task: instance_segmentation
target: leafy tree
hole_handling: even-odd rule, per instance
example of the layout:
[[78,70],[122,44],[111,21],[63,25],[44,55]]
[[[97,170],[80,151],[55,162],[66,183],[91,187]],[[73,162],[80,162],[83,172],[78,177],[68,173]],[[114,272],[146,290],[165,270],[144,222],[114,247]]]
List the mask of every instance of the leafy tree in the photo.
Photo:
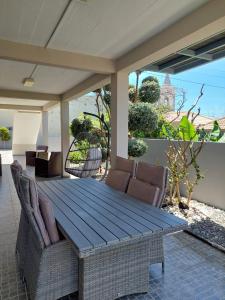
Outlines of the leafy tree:
[[158,118],[157,114],[149,103],[143,103],[140,102],[129,105],[129,118],[128,123],[129,131],[134,132],[138,130],[141,131],[146,132],[150,132],[154,131],[157,127],[158,123]]
[[140,101],[145,102],[151,103],[155,103],[159,100],[160,94],[160,87],[158,82],[152,81],[147,81],[143,83],[142,84],[139,90],[139,97]]
[[136,88],[131,86],[130,88],[129,86],[129,99],[133,104],[135,102],[136,90]]

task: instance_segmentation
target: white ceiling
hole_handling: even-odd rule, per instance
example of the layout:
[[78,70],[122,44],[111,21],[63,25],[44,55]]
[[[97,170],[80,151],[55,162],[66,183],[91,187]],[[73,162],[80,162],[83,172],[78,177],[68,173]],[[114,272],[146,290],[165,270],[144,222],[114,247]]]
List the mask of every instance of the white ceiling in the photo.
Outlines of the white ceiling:
[[[88,0],[86,4],[77,0],[73,0],[50,42],[48,47],[65,50],[107,57],[108,58],[116,58],[150,37],[156,34],[186,15],[208,0]],[[51,34],[68,2],[68,0],[0,0],[0,38],[9,40],[37,45],[44,46]],[[0,60],[0,88],[34,91],[52,93],[62,93],[73,86],[91,75],[91,73],[42,66],[38,66],[33,76],[35,80],[35,85],[31,88],[24,88],[22,81],[24,77],[29,77],[33,69],[34,65],[24,63],[12,62]]]

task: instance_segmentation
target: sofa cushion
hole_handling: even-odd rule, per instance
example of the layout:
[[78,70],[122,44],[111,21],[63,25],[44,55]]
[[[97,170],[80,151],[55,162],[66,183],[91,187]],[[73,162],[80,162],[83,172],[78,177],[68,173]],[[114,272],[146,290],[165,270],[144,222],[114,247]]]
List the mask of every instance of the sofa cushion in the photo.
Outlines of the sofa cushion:
[[45,224],[45,226],[47,230],[49,238],[51,242],[51,243],[55,243],[59,241],[59,233],[57,228],[54,214],[52,204],[48,198],[41,193],[39,193],[39,205],[42,217]]
[[120,191],[125,192],[126,192],[130,177],[131,177],[131,174],[128,172],[123,171],[119,170],[110,169],[108,173],[108,175],[105,181],[105,183],[111,187],[112,187]]
[[142,201],[146,202],[154,206],[157,206],[157,202],[159,197],[160,189],[157,187],[145,182],[139,180],[134,178],[131,178],[129,184],[127,194]]

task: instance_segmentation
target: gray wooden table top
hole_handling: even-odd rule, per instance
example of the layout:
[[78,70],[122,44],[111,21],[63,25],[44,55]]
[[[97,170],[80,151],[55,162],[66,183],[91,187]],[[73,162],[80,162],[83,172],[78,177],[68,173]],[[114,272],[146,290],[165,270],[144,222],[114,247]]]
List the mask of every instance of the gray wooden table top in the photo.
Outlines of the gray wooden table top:
[[137,200],[121,192],[115,190],[109,187],[103,182],[99,182],[93,179],[65,179],[63,180],[58,180],[39,182],[38,185],[39,190],[49,198],[52,202],[56,219],[60,227],[66,236],[72,241],[79,256],[82,257],[93,251],[121,243],[153,234],[158,233],[164,234],[181,230],[187,226],[186,222],[164,211]]

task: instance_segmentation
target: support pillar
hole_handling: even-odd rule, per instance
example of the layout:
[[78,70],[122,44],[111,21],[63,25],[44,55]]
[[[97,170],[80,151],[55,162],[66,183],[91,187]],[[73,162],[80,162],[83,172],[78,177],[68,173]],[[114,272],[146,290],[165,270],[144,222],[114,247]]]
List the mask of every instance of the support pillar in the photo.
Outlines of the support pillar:
[[42,114],[42,144],[44,145],[48,145],[48,111],[43,111]]
[[61,173],[62,177],[69,177],[68,172],[67,174],[64,170],[65,162],[70,143],[69,128],[69,102],[65,102],[61,101],[60,104],[60,112],[61,130],[61,140],[62,164],[62,169]]
[[112,168],[114,163],[116,156],[120,156],[126,158],[128,157],[128,72],[119,72],[111,75],[111,91],[112,95],[111,112],[111,160]]

